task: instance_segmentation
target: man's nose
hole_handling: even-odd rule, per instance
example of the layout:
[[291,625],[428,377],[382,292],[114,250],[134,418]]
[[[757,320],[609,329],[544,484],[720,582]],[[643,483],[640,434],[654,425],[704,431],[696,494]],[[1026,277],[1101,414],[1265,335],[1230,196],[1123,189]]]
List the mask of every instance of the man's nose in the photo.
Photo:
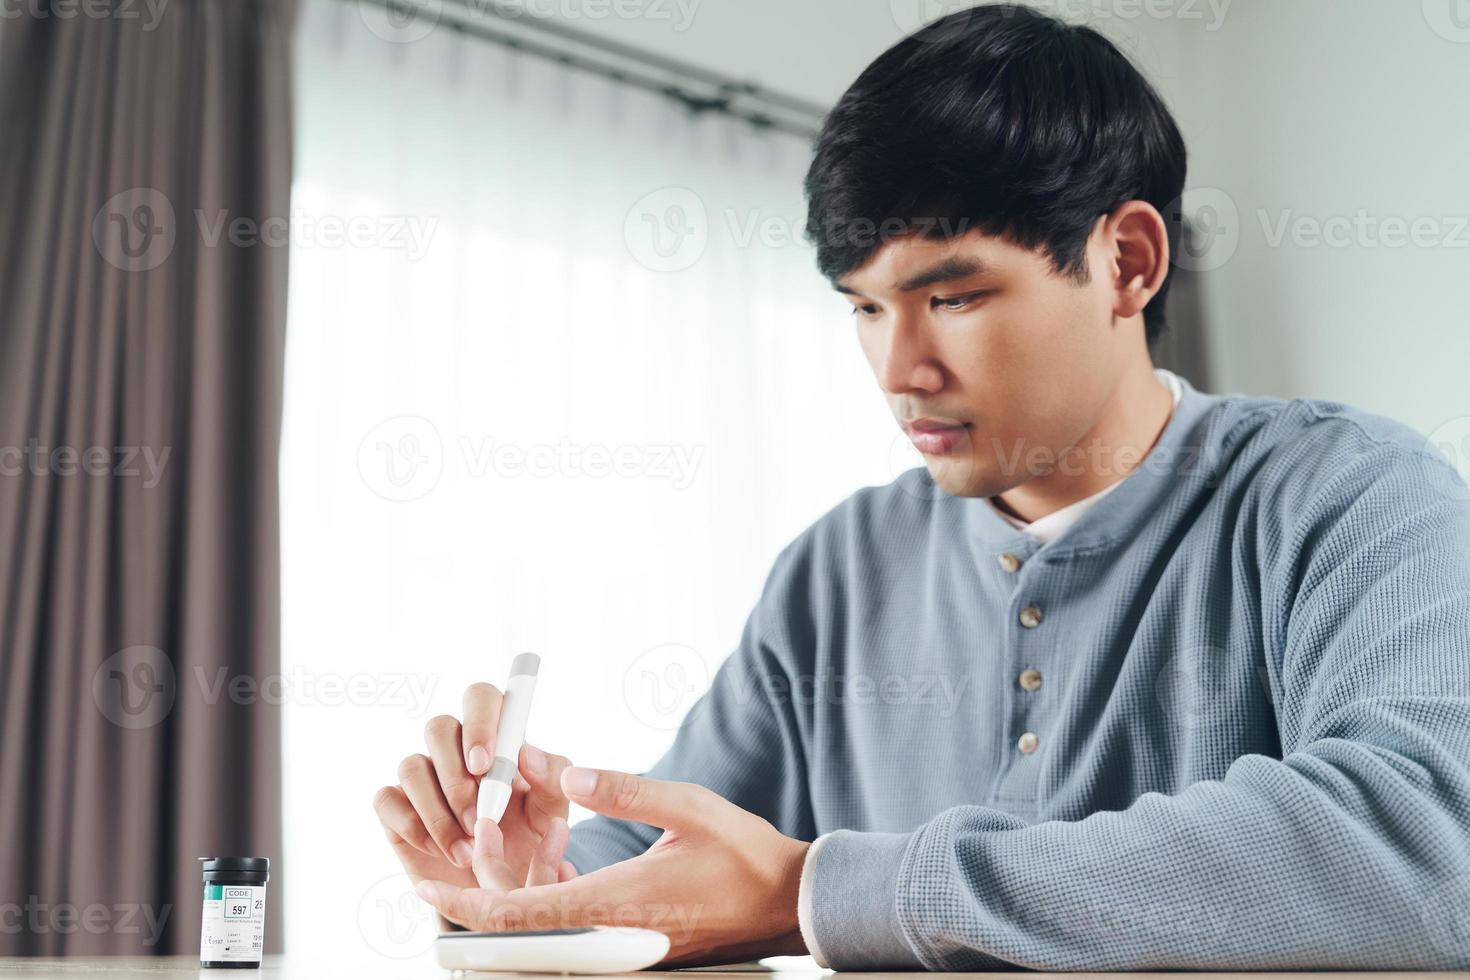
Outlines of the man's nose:
[[934,359],[933,352],[921,328],[909,321],[898,319],[888,335],[878,374],[880,384],[887,393],[898,395],[917,390],[928,393],[937,392],[943,385],[943,373]]

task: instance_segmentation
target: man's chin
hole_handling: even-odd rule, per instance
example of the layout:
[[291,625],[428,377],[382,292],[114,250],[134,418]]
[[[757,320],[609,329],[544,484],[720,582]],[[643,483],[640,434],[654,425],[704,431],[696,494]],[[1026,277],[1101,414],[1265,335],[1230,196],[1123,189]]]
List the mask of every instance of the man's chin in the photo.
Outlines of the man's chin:
[[965,455],[925,456],[925,464],[936,486],[947,494],[958,497],[973,498],[993,496],[1009,488],[993,486],[994,482],[982,468],[976,465],[973,456]]

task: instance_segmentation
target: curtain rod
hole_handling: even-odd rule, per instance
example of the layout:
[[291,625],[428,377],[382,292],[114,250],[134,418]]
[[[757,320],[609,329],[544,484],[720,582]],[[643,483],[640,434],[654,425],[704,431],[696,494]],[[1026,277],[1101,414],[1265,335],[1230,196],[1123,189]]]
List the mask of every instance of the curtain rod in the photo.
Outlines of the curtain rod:
[[816,137],[826,110],[820,104],[745,81],[694,64],[629,45],[540,16],[533,16],[499,0],[344,0],[355,3],[371,3],[399,16],[427,17],[456,32],[672,99],[697,114],[714,113],[740,119],[759,129],[776,131],[810,140]]

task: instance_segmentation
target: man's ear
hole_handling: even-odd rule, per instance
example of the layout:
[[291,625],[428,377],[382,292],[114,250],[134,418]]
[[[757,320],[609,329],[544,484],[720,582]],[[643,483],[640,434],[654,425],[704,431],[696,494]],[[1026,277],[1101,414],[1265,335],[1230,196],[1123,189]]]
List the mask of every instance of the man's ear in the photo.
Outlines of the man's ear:
[[1162,286],[1167,276],[1171,259],[1166,224],[1157,210],[1149,202],[1134,200],[1121,205],[1103,220],[1102,236],[1109,263],[1110,283],[1114,291],[1114,316],[1126,319],[1140,314]]

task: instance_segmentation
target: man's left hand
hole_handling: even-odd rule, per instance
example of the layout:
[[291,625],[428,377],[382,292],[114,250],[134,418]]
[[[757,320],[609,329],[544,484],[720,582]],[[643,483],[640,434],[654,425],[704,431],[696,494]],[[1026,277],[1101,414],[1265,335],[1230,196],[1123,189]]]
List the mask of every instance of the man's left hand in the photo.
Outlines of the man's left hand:
[[[766,956],[807,954],[797,921],[797,898],[801,869],[809,844],[784,836],[767,821],[741,809],[706,788],[694,784],[655,780],[620,772],[571,767],[562,774],[562,788],[571,800],[604,815],[662,828],[664,833],[645,854],[560,883],[519,882],[504,859],[502,835],[494,821],[480,820],[475,829],[473,868],[478,888],[427,879],[418,885],[418,895],[451,921],[475,931],[496,932],[609,925],[646,927],[669,935],[672,947],[663,965],[730,962]],[[566,833],[558,827],[546,846],[565,849]],[[545,864],[556,869],[561,856],[547,854]]]

